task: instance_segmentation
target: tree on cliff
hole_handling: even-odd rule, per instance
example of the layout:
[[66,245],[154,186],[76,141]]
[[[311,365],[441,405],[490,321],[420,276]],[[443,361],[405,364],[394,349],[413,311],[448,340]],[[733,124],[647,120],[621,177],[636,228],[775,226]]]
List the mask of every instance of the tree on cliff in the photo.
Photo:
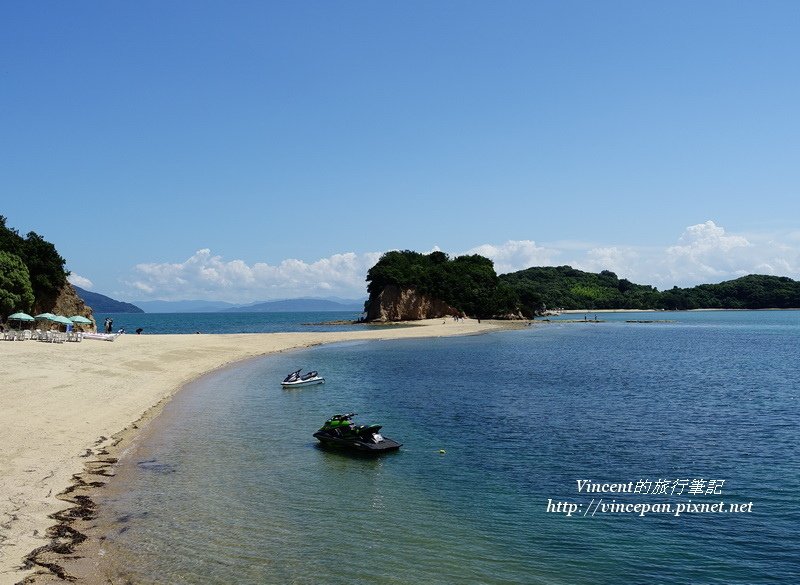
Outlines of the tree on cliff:
[[34,296],[29,273],[27,268],[20,257],[14,254],[0,250],[0,315],[6,316],[16,311],[31,311],[34,301]]
[[444,302],[467,315],[486,318],[496,315],[518,312],[518,298],[511,288],[501,285],[491,260],[479,255],[460,256],[451,260],[447,254],[437,250],[427,255],[407,250],[386,252],[367,274],[369,298],[366,304],[368,310],[370,303],[376,302],[382,291],[391,284],[403,288],[413,288],[416,292]]
[[66,284],[68,273],[65,269],[66,261],[59,254],[54,245],[35,232],[31,231],[24,238],[20,236],[17,230],[6,226],[6,217],[0,215],[0,251],[12,254],[20,259],[28,271],[30,284],[36,302],[52,302],[57,296],[62,287]]

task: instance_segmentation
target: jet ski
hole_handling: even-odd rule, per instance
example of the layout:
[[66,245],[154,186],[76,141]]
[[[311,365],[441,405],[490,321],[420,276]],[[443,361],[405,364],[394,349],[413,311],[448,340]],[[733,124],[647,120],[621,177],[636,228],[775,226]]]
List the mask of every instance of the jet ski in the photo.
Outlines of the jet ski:
[[317,371],[312,371],[301,375],[302,370],[298,370],[287,375],[281,384],[284,387],[291,387],[306,386],[324,383],[324,378],[319,375]]
[[313,434],[324,446],[340,448],[363,453],[377,454],[383,452],[396,450],[400,448],[401,444],[380,434],[381,425],[356,425],[352,420],[356,413],[334,415],[329,419],[325,423],[318,431]]

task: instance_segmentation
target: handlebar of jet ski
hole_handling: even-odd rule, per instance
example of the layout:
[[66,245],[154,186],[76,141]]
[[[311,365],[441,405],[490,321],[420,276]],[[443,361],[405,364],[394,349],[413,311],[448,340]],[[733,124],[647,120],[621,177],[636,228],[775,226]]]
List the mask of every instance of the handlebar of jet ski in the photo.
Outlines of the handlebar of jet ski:
[[353,412],[353,413],[342,414],[338,415],[334,415],[334,417],[333,418],[341,420],[345,420],[350,419],[358,414]]

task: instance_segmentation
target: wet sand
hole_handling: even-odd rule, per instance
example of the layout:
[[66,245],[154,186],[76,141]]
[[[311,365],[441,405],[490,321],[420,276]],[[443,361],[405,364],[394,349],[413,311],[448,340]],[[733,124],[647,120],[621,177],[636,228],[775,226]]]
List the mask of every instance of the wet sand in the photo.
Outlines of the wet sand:
[[53,552],[67,555],[81,536],[71,525],[92,518],[91,489],[104,484],[104,477],[112,474],[116,456],[144,422],[156,415],[175,392],[195,378],[226,365],[260,355],[342,341],[415,338],[475,334],[494,330],[513,324],[435,319],[400,328],[372,327],[362,331],[215,335],[123,335],[113,342],[86,340],[80,343],[50,344],[31,341],[0,343],[0,483],[0,585],[28,582],[44,583],[56,579],[61,567],[53,561]]

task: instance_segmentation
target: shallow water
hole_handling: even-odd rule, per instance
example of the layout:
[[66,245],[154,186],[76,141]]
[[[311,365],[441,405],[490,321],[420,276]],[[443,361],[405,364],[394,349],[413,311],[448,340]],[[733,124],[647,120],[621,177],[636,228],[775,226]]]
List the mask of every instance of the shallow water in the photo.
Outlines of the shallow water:
[[[113,319],[113,331],[123,329],[128,333],[133,333],[141,327],[144,334],[180,334],[207,333],[261,333],[291,331],[331,331],[358,330],[370,327],[395,327],[399,325],[372,325],[360,323],[351,323],[362,317],[360,313],[335,311],[337,312],[314,312],[212,313],[99,313],[96,317],[100,327],[107,316]],[[335,321],[350,322],[330,324]]]
[[[656,314],[670,323],[557,323],[475,337],[341,344],[261,358],[204,377],[172,400],[101,499],[102,523],[106,528],[104,574],[136,583],[488,583],[797,583],[800,579],[798,487],[800,478],[797,352],[800,311]],[[360,412],[359,421],[384,424],[383,433],[404,443],[400,452],[372,460],[320,450],[311,435],[331,413]],[[599,499],[624,503],[752,503],[751,513],[590,513],[587,508]],[[578,479],[600,482],[687,481],[683,494],[578,494]],[[286,373],[300,367],[317,369],[327,378],[324,385],[284,391],[278,384]],[[548,511],[548,501],[583,505],[573,516]],[[704,493],[713,479],[719,494]]]

